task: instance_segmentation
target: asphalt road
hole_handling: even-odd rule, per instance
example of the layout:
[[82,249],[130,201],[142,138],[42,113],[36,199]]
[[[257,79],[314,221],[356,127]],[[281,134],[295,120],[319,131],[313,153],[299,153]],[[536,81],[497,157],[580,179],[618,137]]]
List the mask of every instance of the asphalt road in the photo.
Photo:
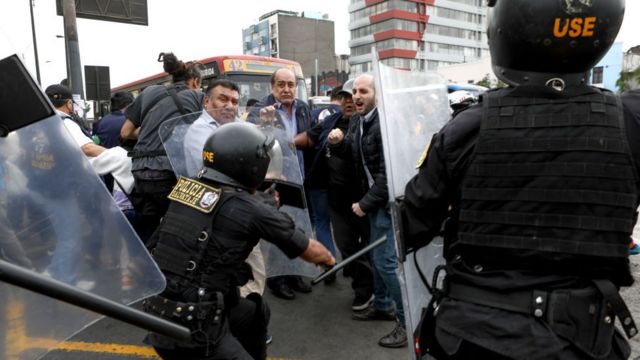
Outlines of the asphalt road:
[[[291,359],[324,360],[359,359],[373,360],[410,359],[409,349],[387,349],[377,346],[377,340],[394,327],[392,322],[372,322],[364,323],[351,320],[351,290],[346,280],[340,274],[336,283],[332,285],[319,284],[311,294],[298,294],[297,299],[291,301],[275,298],[267,292],[266,298],[271,307],[272,313],[270,332],[274,339],[268,350],[270,360],[287,360]],[[144,331],[128,325],[108,319],[103,319],[83,331],[45,356],[43,360],[71,360],[152,359],[157,358],[152,349],[143,344]],[[640,256],[631,256],[631,268],[637,285],[622,290],[623,298],[640,326]],[[631,359],[640,360],[640,335],[630,340],[632,349]],[[640,241],[640,227],[636,227],[634,237]]]
[[[312,294],[298,294],[297,300],[289,301],[275,298],[267,293],[266,297],[272,309],[272,317],[270,332],[274,339],[268,350],[270,360],[304,359],[309,360],[331,360],[354,359],[381,360],[409,359],[409,351],[405,349],[385,349],[377,345],[378,338],[392,329],[393,324],[389,322],[378,322],[364,323],[351,320],[350,315],[351,292],[348,282],[340,275],[336,284],[329,286],[322,284],[316,286]],[[109,319],[103,319],[83,331],[45,356],[44,360],[112,360],[156,359],[153,351],[142,342],[145,332],[129,325]],[[621,292],[636,320],[640,320],[640,286],[636,285]],[[636,281],[640,284],[640,256],[631,256],[632,271]],[[640,360],[640,336],[629,340],[633,350],[631,359]]]
[[[316,286],[311,294],[299,294],[295,300],[283,300],[271,296],[267,290],[266,297],[272,311],[270,333],[274,339],[268,350],[269,360],[285,360],[294,359],[317,360],[361,359],[374,360],[409,359],[409,349],[385,349],[377,345],[378,339],[393,329],[393,322],[359,322],[351,319],[351,288],[346,280],[339,274],[337,282],[331,285],[320,284]],[[109,319],[103,319],[83,331],[45,356],[43,360],[103,360],[156,359],[153,351],[142,342],[145,332],[132,326]]]

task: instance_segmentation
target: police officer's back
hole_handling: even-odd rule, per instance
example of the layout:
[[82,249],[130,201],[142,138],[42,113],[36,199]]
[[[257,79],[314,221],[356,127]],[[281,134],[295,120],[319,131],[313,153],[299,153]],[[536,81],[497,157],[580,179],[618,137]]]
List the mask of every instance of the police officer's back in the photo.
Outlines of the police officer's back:
[[490,0],[489,41],[495,74],[512,87],[486,93],[480,104],[460,113],[433,138],[427,158],[416,177],[407,185],[404,218],[408,247],[415,249],[425,245],[439,230],[445,218],[445,256],[447,261],[445,286],[434,296],[435,305],[423,323],[423,345],[438,358],[588,358],[619,359],[629,357],[628,343],[613,329],[616,316],[629,337],[638,332],[617,288],[633,284],[627,257],[639,194],[637,169],[640,161],[640,145],[631,141],[640,135],[637,120],[628,115],[630,108],[611,92],[586,86],[587,74],[612,44],[622,21],[624,1],[556,1]]

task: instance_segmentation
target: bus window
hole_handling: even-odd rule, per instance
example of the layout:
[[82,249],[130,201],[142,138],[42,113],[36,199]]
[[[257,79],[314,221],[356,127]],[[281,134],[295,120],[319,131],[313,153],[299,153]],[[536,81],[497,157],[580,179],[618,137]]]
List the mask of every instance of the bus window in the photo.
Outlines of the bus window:
[[[240,106],[245,106],[247,101],[252,98],[260,101],[271,93],[270,75],[244,74],[228,74],[226,78],[237,83],[240,89]],[[303,79],[299,79],[298,81],[296,97],[306,102],[308,97],[307,96],[306,86]]]
[[308,96],[307,92],[306,83],[303,79],[298,79],[297,84],[297,93],[296,97],[308,103]]

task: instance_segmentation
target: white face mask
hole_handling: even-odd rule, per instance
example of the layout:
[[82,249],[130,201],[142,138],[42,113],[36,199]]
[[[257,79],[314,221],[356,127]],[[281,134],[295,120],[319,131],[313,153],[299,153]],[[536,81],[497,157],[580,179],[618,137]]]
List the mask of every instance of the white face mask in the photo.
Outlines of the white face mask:
[[74,105],[73,101],[68,101],[67,104],[68,114],[70,115],[74,113]]

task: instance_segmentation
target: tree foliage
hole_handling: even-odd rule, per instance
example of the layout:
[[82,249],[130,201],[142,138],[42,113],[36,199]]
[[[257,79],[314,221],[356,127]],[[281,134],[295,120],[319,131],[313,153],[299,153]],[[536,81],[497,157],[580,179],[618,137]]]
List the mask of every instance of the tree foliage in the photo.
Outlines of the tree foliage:
[[640,84],[640,66],[638,68],[632,71],[622,71],[619,78],[616,82],[616,85],[621,93],[632,89],[636,87]]

